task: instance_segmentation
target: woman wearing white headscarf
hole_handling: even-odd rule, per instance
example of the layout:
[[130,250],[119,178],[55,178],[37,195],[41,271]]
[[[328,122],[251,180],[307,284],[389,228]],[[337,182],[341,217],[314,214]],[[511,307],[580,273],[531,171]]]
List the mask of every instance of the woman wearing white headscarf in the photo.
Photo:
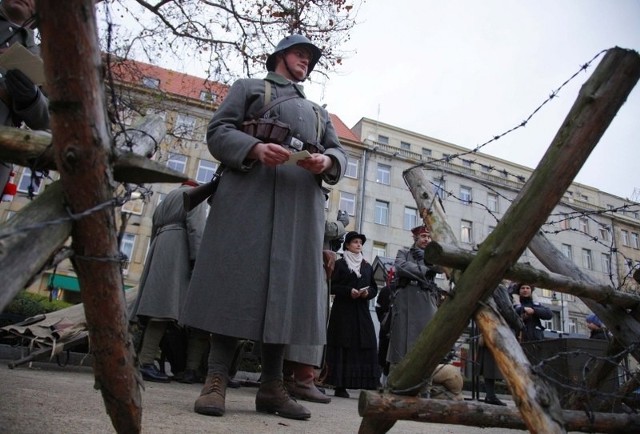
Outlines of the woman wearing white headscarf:
[[346,234],[343,246],[343,257],[336,261],[331,283],[331,293],[335,296],[331,311],[327,335],[327,360],[328,374],[325,382],[335,387],[335,396],[349,398],[348,389],[359,389],[372,390],[378,388],[381,371],[377,361],[377,343],[375,330],[369,308],[369,300],[375,298],[378,290],[373,275],[373,267],[362,257],[362,247],[366,240],[366,236],[353,231]]

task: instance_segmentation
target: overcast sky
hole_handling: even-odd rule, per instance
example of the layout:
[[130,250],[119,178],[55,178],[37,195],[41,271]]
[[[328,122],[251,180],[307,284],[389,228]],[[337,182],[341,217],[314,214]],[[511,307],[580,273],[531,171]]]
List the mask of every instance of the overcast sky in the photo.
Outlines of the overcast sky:
[[[314,101],[327,104],[327,110],[339,116],[350,128],[363,116],[471,149],[521,123],[554,91],[600,51],[616,46],[640,51],[640,0],[546,0],[524,1],[490,0],[368,0],[361,10],[347,49],[356,51],[325,84],[306,84],[307,96]],[[625,198],[632,198],[635,189],[640,190],[640,84],[638,83],[575,180]],[[533,168],[538,164],[577,97],[580,88],[593,72],[602,56],[586,71],[580,74],[535,116],[528,125],[482,148],[482,152]]]

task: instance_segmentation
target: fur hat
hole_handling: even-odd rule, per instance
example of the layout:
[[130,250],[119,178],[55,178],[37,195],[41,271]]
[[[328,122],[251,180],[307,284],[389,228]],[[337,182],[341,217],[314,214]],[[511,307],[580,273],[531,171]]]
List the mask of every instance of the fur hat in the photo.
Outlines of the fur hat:
[[366,241],[366,236],[355,231],[350,231],[345,235],[345,239],[343,245],[343,250],[346,250],[346,247],[352,240],[357,238],[362,240],[363,245]]

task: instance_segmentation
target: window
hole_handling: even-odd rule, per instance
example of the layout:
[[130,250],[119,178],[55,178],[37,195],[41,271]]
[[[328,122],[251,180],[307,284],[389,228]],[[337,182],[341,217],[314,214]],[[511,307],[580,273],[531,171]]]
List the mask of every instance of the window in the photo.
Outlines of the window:
[[446,182],[443,177],[438,179],[434,179],[433,183],[434,187],[434,194],[440,198],[441,200],[445,200],[446,196]]
[[386,244],[378,242],[374,242],[373,244],[372,255],[372,262],[377,256],[382,257],[386,257]]
[[125,262],[123,266],[123,274],[127,274],[130,263],[133,257],[133,254],[135,242],[135,235],[126,232],[123,236],[120,247],[120,252],[126,257]]
[[174,134],[177,136],[187,138],[192,138],[195,130],[196,122],[196,118],[193,116],[182,114],[178,114],[175,121],[174,130]]
[[387,202],[376,200],[375,204],[375,208],[374,223],[387,226],[389,222],[389,203]]
[[357,178],[358,176],[358,172],[359,160],[351,157],[348,157],[347,161],[347,165],[345,175],[347,177],[353,178]]
[[185,155],[173,153],[170,153],[167,162],[167,167],[168,167],[181,173],[185,173],[186,167],[187,158]]
[[608,274],[606,275],[611,275],[611,259],[610,255],[606,253],[602,253],[601,256],[601,262],[603,273]]
[[565,330],[569,333],[577,333],[577,330],[576,321],[574,318],[570,318],[566,320],[566,324],[567,330]]
[[473,164],[473,161],[471,160],[466,159],[462,159],[462,164],[464,167],[471,168]]
[[572,261],[573,260],[572,247],[571,245],[566,244],[562,244],[561,247],[561,251],[564,256],[568,259]]
[[494,226],[490,225],[489,227],[488,225],[487,233],[487,237],[495,230],[496,226]]
[[568,218],[565,219],[560,221],[559,224],[561,229],[564,230],[570,230],[571,228],[571,220]]
[[425,157],[431,157],[432,155],[432,150],[428,148],[424,148],[423,146],[422,151],[422,156]]
[[411,144],[407,142],[401,141],[400,144],[401,149],[409,151],[411,150]]
[[351,193],[344,192],[340,192],[340,198],[339,209],[347,212],[351,216],[355,215],[355,195]]
[[487,208],[492,212],[499,212],[499,198],[497,194],[489,193],[487,196]]
[[378,135],[378,143],[385,145],[388,145],[389,143],[389,137],[382,135]]
[[587,249],[582,249],[582,263],[583,267],[589,270],[593,270],[592,255],[591,250]]
[[473,243],[472,223],[471,221],[463,220],[461,220],[461,233],[460,238],[461,242],[468,243]]
[[589,234],[589,222],[587,218],[585,217],[583,217],[579,219],[579,223],[580,231],[581,231],[586,234]]
[[403,228],[406,230],[410,230],[418,226],[418,211],[416,208],[406,207],[404,209],[404,213]]
[[637,233],[632,232],[631,235],[631,246],[636,249],[640,248],[639,234]]
[[213,175],[218,168],[218,164],[207,160],[200,159],[195,179],[199,183],[207,183],[212,180]]
[[156,78],[150,77],[143,77],[142,82],[143,85],[148,88],[155,89],[159,89],[160,85],[160,80]]
[[207,90],[201,90],[199,99],[204,102],[214,103],[217,99],[217,95],[211,91]]
[[158,197],[157,200],[156,207],[160,205],[160,204],[164,199],[166,196],[166,194],[164,193],[157,193]]
[[553,318],[550,320],[540,320],[543,327],[548,330],[554,330],[553,322]]
[[144,207],[144,201],[137,192],[134,192],[131,199],[124,203],[121,208],[122,212],[131,214],[142,215]]
[[166,111],[157,109],[158,108],[147,108],[146,113],[148,115],[157,115],[166,121]]
[[390,176],[391,166],[379,163],[377,167],[376,182],[387,185],[390,185]]
[[483,164],[480,164],[481,170],[486,173],[490,173],[493,169],[492,166],[487,165]]
[[604,225],[599,228],[600,239],[604,242],[610,241],[610,238],[609,227]]
[[472,201],[472,190],[470,187],[462,186],[460,188],[460,200],[466,205],[470,205]]
[[32,172],[30,168],[24,168],[19,182],[17,186],[17,191],[24,193],[29,193],[31,188],[33,194],[36,195],[38,194],[42,185],[42,179],[43,175],[42,172],[36,171],[33,177]]
[[630,243],[629,232],[625,230],[621,230],[622,245],[626,246],[630,246]]

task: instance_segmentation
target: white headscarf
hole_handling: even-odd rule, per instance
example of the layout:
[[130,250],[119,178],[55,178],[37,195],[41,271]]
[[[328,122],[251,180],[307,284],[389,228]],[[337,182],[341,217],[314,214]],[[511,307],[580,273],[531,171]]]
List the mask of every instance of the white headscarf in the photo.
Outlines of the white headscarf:
[[354,253],[347,250],[343,252],[343,256],[347,264],[348,268],[356,274],[358,278],[361,277],[360,269],[363,258],[362,253]]

